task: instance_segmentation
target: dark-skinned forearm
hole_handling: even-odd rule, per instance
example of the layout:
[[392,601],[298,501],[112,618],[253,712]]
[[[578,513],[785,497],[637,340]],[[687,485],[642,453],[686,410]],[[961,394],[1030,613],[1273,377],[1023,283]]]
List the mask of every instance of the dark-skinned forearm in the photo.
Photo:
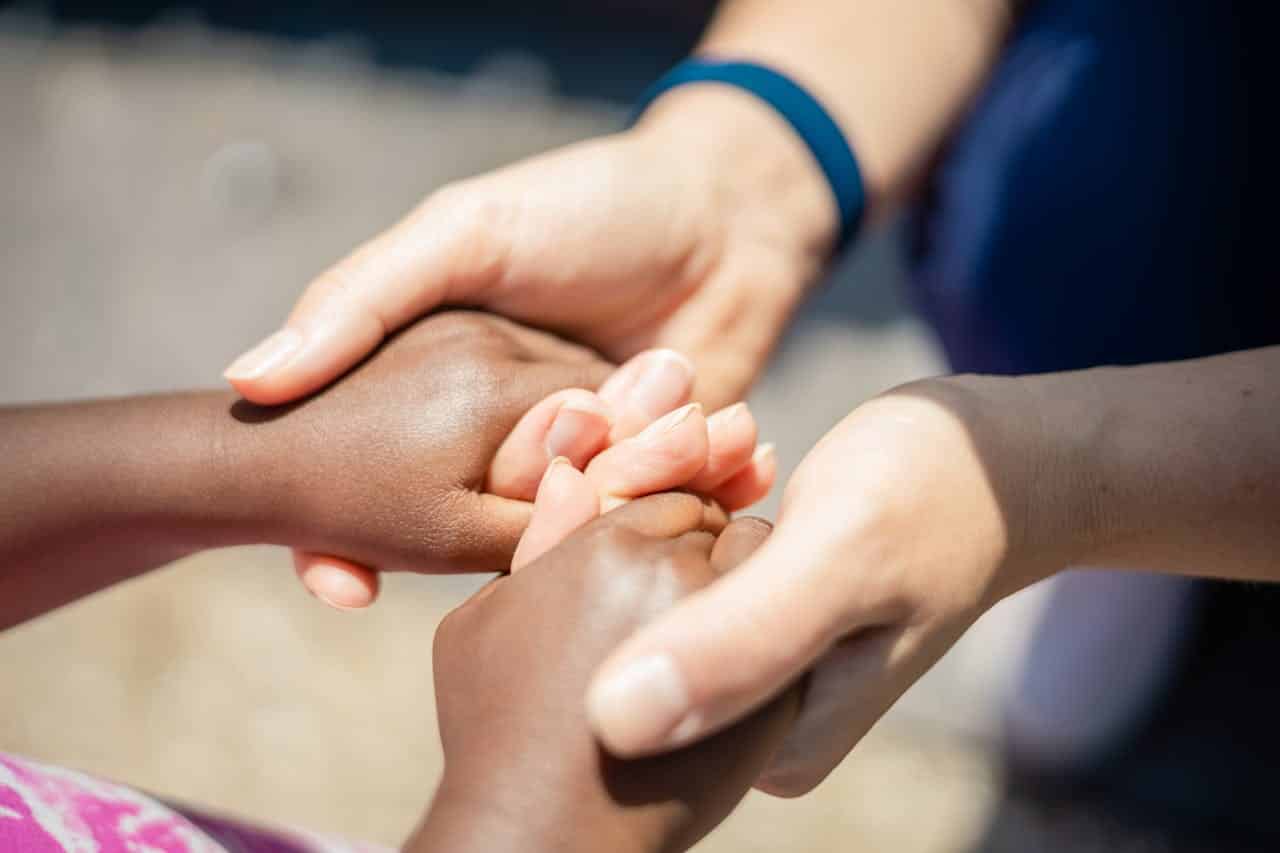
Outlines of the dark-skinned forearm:
[[263,539],[273,504],[251,462],[249,429],[229,415],[236,396],[214,392],[155,396],[65,404],[0,408],[0,452],[4,473],[0,480],[0,629],[201,549]]
[[993,388],[1005,383],[1021,395],[1004,410],[1010,413],[1002,446],[1015,447],[1034,425],[1037,464],[1023,504],[1028,508],[1026,544],[1030,551],[1064,555],[1060,564],[1103,566],[1246,580],[1280,581],[1280,380],[1280,346],[1202,359],[1135,367],[1110,368],[1010,379],[960,379]]
[[[1085,557],[1093,565],[1113,564],[1173,572],[1250,580],[1280,581],[1280,346],[1191,361],[1087,372],[1078,379],[1100,404],[1091,433],[1095,464],[1090,468],[1092,541]],[[1060,431],[1071,430],[1062,418]]]

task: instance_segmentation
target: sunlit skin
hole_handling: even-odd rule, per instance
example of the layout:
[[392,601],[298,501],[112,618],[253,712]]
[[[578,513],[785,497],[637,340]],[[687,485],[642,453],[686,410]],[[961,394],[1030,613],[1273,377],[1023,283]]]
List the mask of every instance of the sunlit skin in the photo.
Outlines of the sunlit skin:
[[768,534],[768,524],[748,518],[725,526],[723,515],[688,494],[667,494],[639,499],[600,518],[598,508],[580,511],[596,500],[596,487],[565,461],[549,468],[538,493],[532,528],[547,533],[577,506],[577,533],[536,553],[527,548],[513,573],[488,585],[442,621],[434,643],[434,676],[445,771],[430,811],[404,849],[411,853],[517,851],[528,853],[674,853],[688,849],[727,816],[747,792],[795,717],[800,693],[791,689],[743,722],[691,748],[654,759],[623,761],[604,754],[592,736],[581,699],[593,670],[620,641],[679,600],[717,581],[753,552]]
[[[399,334],[345,379],[296,407],[260,409],[224,392],[197,392],[68,404],[0,407],[0,442],[6,465],[0,493],[0,627],[8,627],[86,594],[204,548],[259,542],[320,545],[384,568],[448,571],[515,569],[448,616],[437,633],[434,668],[447,771],[423,824],[406,848],[415,851],[513,850],[648,853],[685,850],[723,819],[744,796],[795,718],[799,695],[792,689],[742,723],[691,749],[653,760],[625,761],[600,752],[582,700],[592,672],[626,635],[743,561],[768,534],[763,521],[729,521],[710,495],[747,471],[759,482],[772,478],[754,460],[755,426],[744,407],[707,420],[697,404],[680,405],[631,436],[609,435],[618,417],[561,436],[566,453],[601,442],[605,449],[584,451],[579,472],[566,457],[529,454],[567,405],[595,414],[601,398],[573,386],[599,386],[606,397],[611,368],[588,351],[494,317],[459,312],[436,315]],[[668,493],[635,500],[640,492],[699,480],[708,496]],[[530,487],[528,467],[542,472]]]
[[[311,282],[277,334],[230,365],[225,376],[248,399],[267,405],[299,399],[335,380],[378,345],[385,335],[443,304],[480,307],[583,342],[618,363],[652,347],[676,350],[689,358],[698,376],[691,396],[714,412],[746,396],[796,310],[829,264],[839,229],[837,204],[815,160],[782,116],[754,96],[723,85],[696,85],[669,91],[626,131],[579,143],[443,188]],[[697,52],[763,62],[789,75],[816,96],[852,143],[865,181],[868,221],[879,219],[916,194],[954,124],[973,101],[1025,3],[1008,0],[944,0],[925,4],[886,0],[724,0]],[[694,476],[687,484],[733,506],[750,503],[773,482],[775,464],[767,453],[712,490]],[[376,591],[376,577],[350,565],[303,556],[299,564],[309,587],[344,581],[352,603],[367,603]],[[755,572],[753,607],[760,608],[807,575],[793,561],[777,559],[773,573]],[[867,497],[853,490],[812,496],[814,502],[858,507]],[[580,469],[598,428],[561,451]],[[777,687],[765,660],[746,691],[754,696]],[[786,640],[777,656],[812,663],[812,647]],[[514,456],[538,461],[516,479],[525,490],[548,460],[533,452]],[[712,435],[707,442],[712,461],[721,445]],[[832,718],[830,737],[837,737],[843,721]],[[644,747],[661,748],[661,736]]]
[[[399,334],[343,380],[297,406],[261,409],[228,392],[198,392],[62,404],[0,407],[0,445],[5,461],[0,498],[0,624],[9,625],[203,548],[267,542],[338,555],[353,565],[424,572],[505,571],[529,520],[538,480],[549,461],[546,448],[530,436],[557,401],[596,400],[585,388],[601,388],[615,370],[591,351],[493,316],[467,312],[442,312]],[[705,466],[713,435],[738,435],[754,446],[754,428],[723,430],[688,408],[673,431],[621,439],[608,451],[583,455],[602,495],[615,502],[639,490],[681,485]],[[691,377],[672,391],[647,395],[633,389],[621,411],[643,398],[663,403],[647,417],[657,419],[686,400]],[[368,589],[337,571],[329,576],[337,604]],[[643,449],[645,457],[667,460],[641,477],[627,460]],[[682,360],[657,352],[649,360],[679,366]],[[505,473],[490,470],[504,458]]]
[[[777,532],[742,570],[683,601],[630,639],[602,668],[586,699],[598,734],[622,755],[657,754],[738,719],[801,672],[812,673],[803,717],[760,784],[773,793],[799,795],[820,782],[887,708],[993,600],[1072,561],[1275,580],[1280,441],[1275,349],[1182,364],[1015,379],[956,377],[918,383],[863,404],[826,435],[787,484]],[[441,304],[474,305],[563,333],[620,361],[652,347],[685,353],[698,373],[692,396],[714,410],[745,396],[796,309],[830,261],[839,224],[833,194],[805,145],[775,110],[747,92],[715,84],[680,87],[658,99],[633,127],[446,187],[308,285],[275,341],[233,364],[227,377],[247,398],[270,404],[298,398],[341,376],[387,333]],[[939,162],[956,124],[978,96],[1027,3],[1014,0],[724,0],[697,52],[763,63],[790,76],[815,95],[849,140],[865,181],[869,222],[918,197],[930,165]],[[756,493],[762,464],[713,489],[718,499],[735,506]],[[519,558],[540,550],[540,521],[531,526]],[[554,488],[568,488],[569,471],[556,466]],[[587,513],[592,502],[582,490],[573,506]]]
[[[667,350],[639,354],[605,381],[598,392],[570,388],[547,396],[522,417],[495,455],[486,480],[485,492],[516,500],[533,501],[539,482],[553,459],[580,469],[593,488],[598,506],[606,511],[636,497],[676,489],[698,492],[731,513],[763,499],[776,477],[776,462],[770,446],[757,447],[757,425],[747,404],[736,404],[705,418],[699,404],[689,403],[694,378],[686,360]],[[372,605],[379,591],[378,572],[349,560],[299,551],[294,554],[296,571],[305,586],[321,600],[341,609],[355,610]],[[638,409],[630,398],[637,378],[673,365],[670,391],[661,395],[663,411]]]

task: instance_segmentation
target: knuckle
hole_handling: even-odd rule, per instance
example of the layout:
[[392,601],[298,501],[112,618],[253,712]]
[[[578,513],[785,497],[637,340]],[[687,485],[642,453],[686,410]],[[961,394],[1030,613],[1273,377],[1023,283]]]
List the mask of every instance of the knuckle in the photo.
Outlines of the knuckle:
[[605,577],[631,570],[636,564],[643,547],[642,537],[631,529],[618,524],[598,523],[589,528],[583,537],[583,543],[589,554],[589,564],[594,573]]
[[656,581],[664,573],[659,563],[665,558],[651,549],[653,542],[630,528],[617,524],[597,526],[587,532],[582,543],[588,552],[583,571],[592,595],[602,601],[636,601],[650,598]]
[[651,608],[658,610],[667,610],[696,587],[695,567],[687,555],[667,552],[647,559],[645,568],[651,576],[651,581],[649,601]]
[[640,545],[640,536],[630,527],[619,523],[607,516],[598,519],[588,526],[583,535],[585,542],[593,551],[605,555],[619,555],[623,552],[634,552]]
[[660,569],[674,589],[679,590],[680,598],[708,585],[717,577],[708,557],[715,539],[712,534],[700,531],[694,531],[682,535],[672,546],[671,552],[658,562]]
[[481,349],[485,345],[489,345],[506,340],[498,319],[474,310],[458,309],[451,309],[431,316],[424,324],[432,329],[433,344],[465,345],[469,348]]
[[447,389],[449,397],[455,407],[453,411],[464,412],[472,411],[477,407],[503,400],[507,382],[508,370],[498,360],[487,356],[477,347],[459,349],[454,357],[442,361],[434,369],[436,386]]
[[311,293],[321,300],[345,299],[358,290],[360,260],[358,254],[353,254],[327,269],[315,280],[311,287]]

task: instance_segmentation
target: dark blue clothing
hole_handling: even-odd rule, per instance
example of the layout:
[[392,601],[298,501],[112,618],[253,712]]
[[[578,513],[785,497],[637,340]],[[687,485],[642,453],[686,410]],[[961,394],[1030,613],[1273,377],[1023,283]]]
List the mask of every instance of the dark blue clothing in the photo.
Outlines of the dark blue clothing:
[[[1179,359],[1280,343],[1280,323],[1270,298],[1278,286],[1272,248],[1276,183],[1269,163],[1280,151],[1262,112],[1280,102],[1270,91],[1269,54],[1280,51],[1265,5],[1212,0],[1046,0],[1031,7],[988,86],[940,161],[929,196],[915,218],[911,251],[917,300],[957,371],[1015,374]],[[1135,813],[1180,820],[1189,832],[1280,840],[1280,810],[1275,809],[1272,778],[1280,768],[1280,591],[1272,587],[1203,583],[1196,624],[1168,692],[1111,763],[1082,784]]]

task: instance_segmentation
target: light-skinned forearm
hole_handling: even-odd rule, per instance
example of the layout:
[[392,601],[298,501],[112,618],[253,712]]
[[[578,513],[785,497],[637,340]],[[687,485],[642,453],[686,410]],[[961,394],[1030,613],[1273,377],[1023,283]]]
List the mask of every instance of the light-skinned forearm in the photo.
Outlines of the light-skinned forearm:
[[[923,0],[909,3],[898,0],[726,0],[697,52],[704,54],[761,61],[793,76],[825,104],[854,145],[869,193],[870,211],[875,216],[910,196],[948,132],[972,100],[999,53],[1020,4],[1010,0]],[[759,186],[761,203],[777,205],[781,195],[797,229],[804,229],[810,242],[829,242],[834,232],[835,207],[817,191],[827,192],[819,173],[784,123],[751,97],[725,87],[707,85],[675,89],[654,104],[654,120],[699,129],[704,136],[732,135],[720,145],[733,151],[717,160],[725,168],[736,169],[742,182]],[[800,197],[807,180],[810,196]],[[774,198],[766,203],[763,190]]]
[[1203,359],[1131,368],[1111,368],[1020,379],[1043,432],[1038,487],[1030,493],[1031,527],[1041,542],[1060,542],[1075,564],[1142,569],[1189,575],[1280,582],[1280,346]]

